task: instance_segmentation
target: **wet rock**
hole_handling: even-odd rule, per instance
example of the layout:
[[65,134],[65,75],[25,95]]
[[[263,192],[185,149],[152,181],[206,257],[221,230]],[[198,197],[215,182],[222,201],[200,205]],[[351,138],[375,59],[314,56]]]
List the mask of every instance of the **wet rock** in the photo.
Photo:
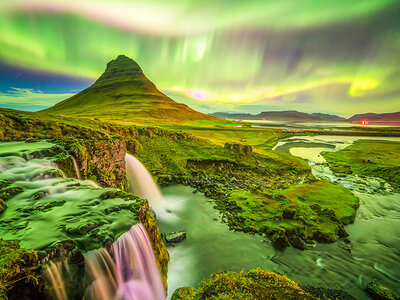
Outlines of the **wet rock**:
[[346,231],[343,225],[342,224],[339,228],[338,235],[339,237],[344,238],[348,237],[349,235]]
[[366,290],[372,297],[373,298],[377,300],[399,300],[400,298],[400,297],[388,288],[381,284],[376,281],[373,280],[368,283],[366,287]]
[[326,232],[323,232],[319,230],[315,232],[314,231],[313,238],[318,242],[326,242],[324,243],[334,242],[338,239],[337,238],[335,234]]
[[295,235],[295,236],[290,237],[289,240],[292,246],[296,248],[301,250],[305,250],[306,246],[304,241],[298,236]]
[[272,235],[270,238],[275,248],[279,249],[283,249],[290,246],[290,243],[288,238],[284,229],[277,229]]
[[174,232],[166,233],[165,235],[165,239],[168,244],[174,243],[181,242],[185,239],[186,239],[186,232],[182,231],[177,231],[179,232]]

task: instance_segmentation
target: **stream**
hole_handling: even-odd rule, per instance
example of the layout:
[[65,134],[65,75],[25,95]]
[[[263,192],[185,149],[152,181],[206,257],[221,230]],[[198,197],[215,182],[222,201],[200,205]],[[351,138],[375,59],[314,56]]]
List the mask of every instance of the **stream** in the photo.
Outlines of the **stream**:
[[345,226],[352,244],[344,247],[340,242],[329,244],[317,244],[314,248],[304,251],[293,248],[288,248],[282,251],[274,249],[270,241],[262,236],[230,231],[227,225],[221,222],[221,218],[212,201],[200,193],[194,194],[192,188],[179,185],[162,188],[165,203],[157,212],[161,232],[185,230],[188,238],[182,242],[167,248],[171,256],[168,275],[169,298],[176,288],[184,286],[195,286],[204,278],[215,272],[231,270],[236,271],[247,270],[257,267],[285,275],[301,284],[334,289],[342,289],[358,299],[371,299],[364,290],[366,283],[374,278],[396,292],[400,292],[400,268],[400,195],[392,192],[391,187],[382,180],[374,178],[361,178],[356,176],[336,177],[324,163],[324,158],[318,154],[322,151],[338,151],[350,145],[357,139],[385,139],[400,142],[400,138],[377,138],[330,136],[304,136],[288,138],[279,142],[274,150],[285,152],[308,160],[315,178],[333,180],[353,191],[360,199],[360,204],[354,224]]

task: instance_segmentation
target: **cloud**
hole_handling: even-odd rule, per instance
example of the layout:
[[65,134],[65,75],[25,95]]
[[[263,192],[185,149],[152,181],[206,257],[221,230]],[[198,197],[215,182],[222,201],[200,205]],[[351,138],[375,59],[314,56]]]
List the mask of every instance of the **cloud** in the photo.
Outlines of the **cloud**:
[[18,88],[13,88],[6,92],[0,92],[0,107],[7,108],[12,108],[16,109],[33,111],[38,110],[55,105],[57,103],[74,95],[69,93],[61,94],[48,94],[38,90]]

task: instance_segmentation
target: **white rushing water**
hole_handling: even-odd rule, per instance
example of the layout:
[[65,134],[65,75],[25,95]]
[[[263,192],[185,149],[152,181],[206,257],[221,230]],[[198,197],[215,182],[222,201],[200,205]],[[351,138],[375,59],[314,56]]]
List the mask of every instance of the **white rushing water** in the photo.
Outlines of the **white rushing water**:
[[140,161],[130,154],[126,154],[125,158],[128,178],[128,191],[141,198],[148,200],[150,205],[154,208],[158,206],[162,200],[162,195],[159,188],[155,182],[151,174]]

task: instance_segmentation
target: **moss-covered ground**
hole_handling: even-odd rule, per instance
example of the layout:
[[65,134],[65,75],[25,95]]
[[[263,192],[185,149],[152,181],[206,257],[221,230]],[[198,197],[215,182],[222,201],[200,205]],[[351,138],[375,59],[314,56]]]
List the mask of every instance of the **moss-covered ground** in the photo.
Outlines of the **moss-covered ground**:
[[235,190],[229,196],[226,202],[229,210],[228,223],[233,229],[257,233],[266,233],[279,249],[290,245],[302,249],[306,246],[303,242],[310,242],[314,240],[321,242],[333,242],[339,237],[345,237],[346,233],[343,226],[354,221],[359,202],[358,198],[345,188],[327,181],[316,181],[310,183],[291,186],[290,188],[271,191],[267,190],[263,192],[251,192],[243,190]]
[[298,284],[284,276],[280,275],[260,269],[253,269],[246,273],[225,272],[214,274],[202,281],[196,289],[190,288],[181,288],[175,291],[172,297],[173,300],[194,299],[236,299],[240,300],[255,299],[318,299],[301,289]]
[[[378,177],[385,180],[398,190],[400,189],[400,142],[377,140],[358,140],[351,145],[337,152],[325,152],[321,153],[329,164],[329,166],[333,172],[344,175],[349,174],[364,176]],[[369,158],[371,162],[367,162]]]

